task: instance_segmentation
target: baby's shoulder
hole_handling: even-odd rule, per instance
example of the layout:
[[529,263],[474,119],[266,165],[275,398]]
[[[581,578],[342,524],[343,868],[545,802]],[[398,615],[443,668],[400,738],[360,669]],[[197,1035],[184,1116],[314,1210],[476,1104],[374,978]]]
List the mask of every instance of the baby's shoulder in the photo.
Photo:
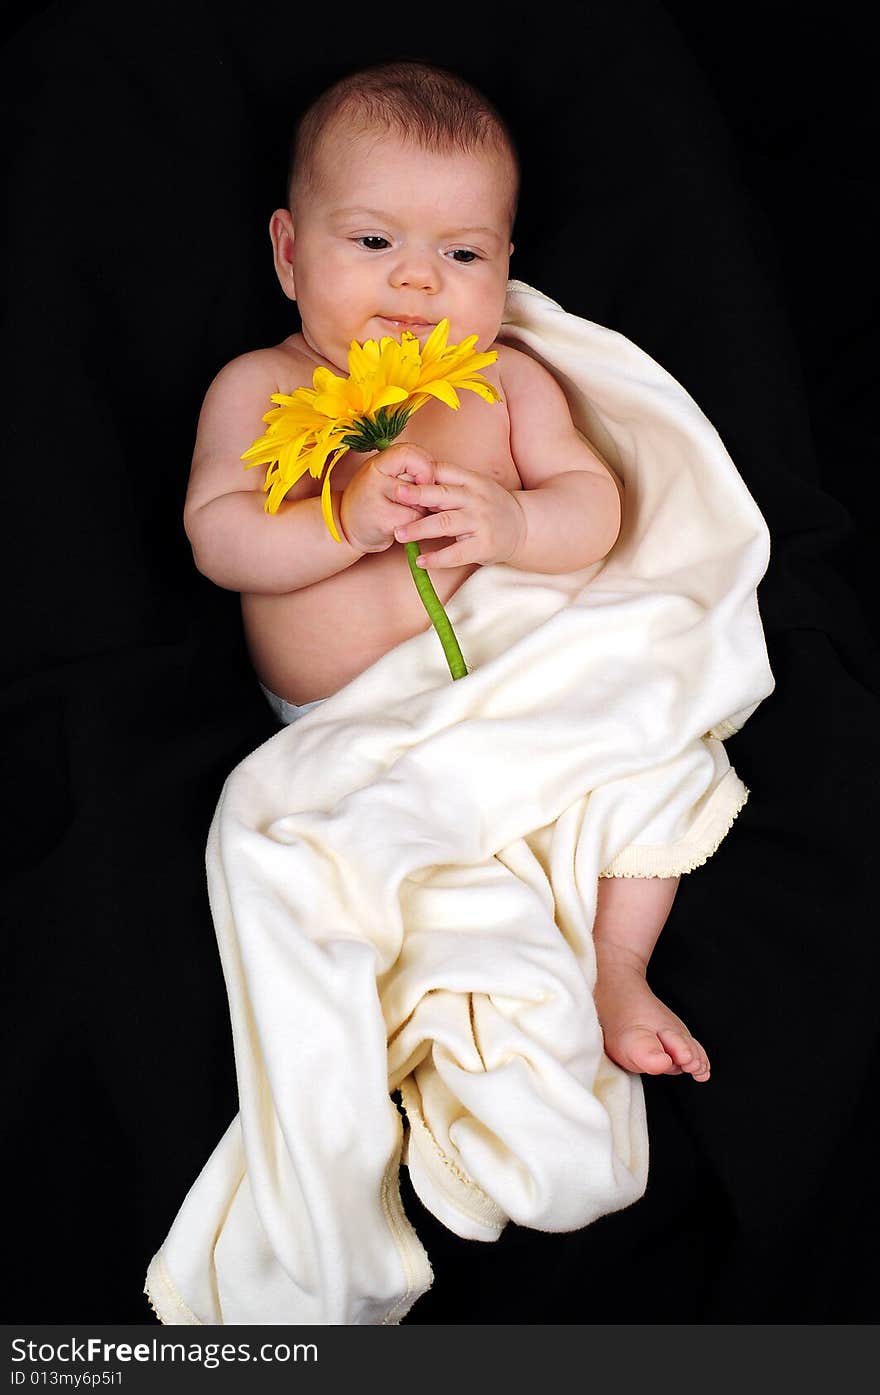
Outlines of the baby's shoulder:
[[247,351],[226,363],[216,375],[210,389],[212,395],[239,397],[256,393],[267,397],[274,393],[290,393],[297,387],[311,384],[315,365],[290,340],[282,343]]
[[555,420],[561,425],[571,426],[567,400],[560,384],[551,371],[540,361],[521,349],[497,341],[494,346],[499,354],[497,362],[498,376],[511,419],[515,417],[521,422],[533,420],[544,425]]
[[556,381],[551,372],[540,362],[523,350],[497,340],[493,347],[498,354],[497,366],[502,383],[506,391],[510,393],[534,390],[543,386],[552,386]]
[[302,334],[298,333],[290,336],[279,344],[265,351],[271,354],[282,382],[277,391],[291,392],[299,386],[313,386],[313,376],[317,367],[322,366],[305,344]]

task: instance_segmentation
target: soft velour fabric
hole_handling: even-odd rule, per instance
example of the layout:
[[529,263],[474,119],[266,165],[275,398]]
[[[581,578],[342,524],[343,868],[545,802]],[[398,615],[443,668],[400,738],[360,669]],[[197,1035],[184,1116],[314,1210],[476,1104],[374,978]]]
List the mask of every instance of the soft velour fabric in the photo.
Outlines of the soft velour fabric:
[[751,796],[719,852],[685,881],[652,962],[652,983],[708,1046],[714,1075],[705,1087],[671,1077],[643,1081],[653,1168],[640,1202],[567,1236],[508,1227],[496,1246],[458,1240],[404,1196],[438,1278],[407,1322],[854,1322],[876,1316],[874,1121],[878,947],[867,871],[876,829],[877,651],[849,582],[859,576],[852,523],[839,499],[857,502],[873,429],[858,392],[876,338],[862,308],[871,299],[857,109],[822,107],[767,30],[756,50],[746,26],[707,46],[706,69],[739,124],[732,142],[709,88],[667,12],[646,0],[585,5],[577,47],[562,43],[549,6],[527,38],[478,16],[391,44],[368,11],[328,48],[325,20],[300,8],[284,32],[278,6],[248,5],[152,5],[131,29],[110,3],[47,4],[6,39],[2,79],[10,169],[3,413],[7,614],[3,645],[4,913],[15,985],[2,1019],[7,1138],[7,1320],[150,1322],[142,1274],[184,1193],[237,1108],[227,1004],[207,899],[202,858],[210,820],[227,773],[277,729],[242,648],[237,599],[195,574],[180,519],[198,408],[210,377],[236,353],[280,339],[294,326],[271,269],[266,222],[282,196],[287,126],[298,107],[346,67],[392,56],[420,56],[461,69],[509,111],[524,157],[525,189],[512,272],[590,320],[623,332],[681,382],[717,428],[769,525],[774,551],[760,597],[776,691],[726,747]]

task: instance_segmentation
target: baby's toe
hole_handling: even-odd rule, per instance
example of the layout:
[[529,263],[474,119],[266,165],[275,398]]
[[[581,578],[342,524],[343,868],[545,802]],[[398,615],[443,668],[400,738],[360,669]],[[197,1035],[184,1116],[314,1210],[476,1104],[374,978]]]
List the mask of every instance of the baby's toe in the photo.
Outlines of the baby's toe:
[[668,1052],[673,1061],[684,1070],[688,1070],[698,1062],[698,1044],[685,1032],[676,1028],[659,1028],[657,1035],[663,1046]]
[[622,1034],[621,1047],[631,1063],[629,1069],[640,1073],[655,1074],[664,1073],[676,1064],[658,1040],[658,1034],[649,1028],[633,1027]]
[[696,1069],[692,1070],[693,1079],[701,1082],[710,1079],[711,1067],[708,1058],[705,1052],[701,1050],[699,1063]]
[[698,1042],[685,1031],[675,1028],[659,1029],[657,1035],[672,1059],[682,1072],[690,1073],[697,1080],[709,1079],[709,1063],[706,1054]]

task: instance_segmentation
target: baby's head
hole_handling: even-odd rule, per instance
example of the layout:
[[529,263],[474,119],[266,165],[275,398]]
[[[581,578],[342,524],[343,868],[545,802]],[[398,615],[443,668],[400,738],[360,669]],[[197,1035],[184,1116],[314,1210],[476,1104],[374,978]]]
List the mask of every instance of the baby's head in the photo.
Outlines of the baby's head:
[[407,327],[423,341],[441,318],[450,319],[450,343],[476,333],[481,351],[494,341],[502,320],[519,178],[518,160],[508,128],[485,96],[456,75],[419,63],[402,62],[371,67],[343,78],[320,96],[300,120],[294,141],[288,182],[289,208],[275,210],[270,223],[277,275],[286,295],[298,304],[307,344],[344,373],[350,341],[400,335]]

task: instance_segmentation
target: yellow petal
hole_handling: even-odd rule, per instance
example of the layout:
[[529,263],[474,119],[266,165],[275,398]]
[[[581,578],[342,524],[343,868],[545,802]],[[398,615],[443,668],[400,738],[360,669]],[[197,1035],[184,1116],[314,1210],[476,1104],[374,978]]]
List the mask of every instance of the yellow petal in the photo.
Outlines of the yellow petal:
[[467,359],[455,367],[454,372],[476,373],[495,362],[498,356],[496,351],[468,355]]
[[313,389],[317,394],[330,393],[343,393],[348,380],[333,373],[325,367],[319,366],[313,371]]
[[[298,469],[298,463],[304,450],[307,449],[310,433],[305,432],[285,443],[281,447],[278,454],[278,464],[280,472],[287,478],[293,470]],[[295,477],[304,472],[304,466]]]
[[255,441],[248,449],[245,453],[240,456],[240,460],[245,461],[250,460],[251,465],[266,463],[266,447],[270,444],[265,436]]
[[[364,377],[374,372],[379,362],[380,352],[378,343],[374,340],[367,340],[362,344],[352,341],[349,352],[349,364],[350,376]],[[354,365],[352,360],[354,354]]]
[[460,391],[466,389],[472,391],[490,404],[499,403],[504,400],[493,384],[480,379],[456,382],[456,388]]
[[282,405],[270,411],[263,416],[263,421],[271,425],[275,424],[280,428],[286,423],[302,425],[307,425],[317,421],[317,417],[314,408],[315,393],[310,390],[302,390],[309,393],[308,398],[293,398],[288,406]]
[[349,447],[344,445],[334,453],[327,466],[322,486],[321,501],[322,515],[329,531],[336,542],[341,542],[342,540],[336,528],[333,516],[332,499],[330,488],[330,479],[332,470],[338,459],[348,451]]
[[315,400],[315,410],[326,418],[336,419],[342,416],[347,416],[351,410],[350,404],[346,397],[336,393],[319,394]]
[[458,361],[463,360],[469,357],[473,351],[474,347],[478,340],[478,336],[475,334],[467,337],[456,345],[449,346],[445,352],[444,358],[449,361]]
[[406,401],[410,394],[402,387],[390,386],[381,390],[372,402],[370,410],[374,414],[382,407]]
[[460,401],[453,387],[446,381],[441,379],[423,386],[422,391],[429,395],[442,401],[451,408],[456,409],[460,406]]
[[279,507],[288,489],[281,482],[276,480],[270,489],[265,504],[265,512],[272,514],[277,513]]
[[308,470],[308,456],[301,456],[300,458],[286,467],[279,464],[277,475],[278,488],[285,494],[293,487]]
[[350,347],[348,358],[350,376],[361,379],[369,375],[373,368],[373,361],[357,341],[353,341]]
[[422,364],[428,364],[440,356],[446,346],[450,324],[448,318],[444,318],[433,329],[421,352]]

